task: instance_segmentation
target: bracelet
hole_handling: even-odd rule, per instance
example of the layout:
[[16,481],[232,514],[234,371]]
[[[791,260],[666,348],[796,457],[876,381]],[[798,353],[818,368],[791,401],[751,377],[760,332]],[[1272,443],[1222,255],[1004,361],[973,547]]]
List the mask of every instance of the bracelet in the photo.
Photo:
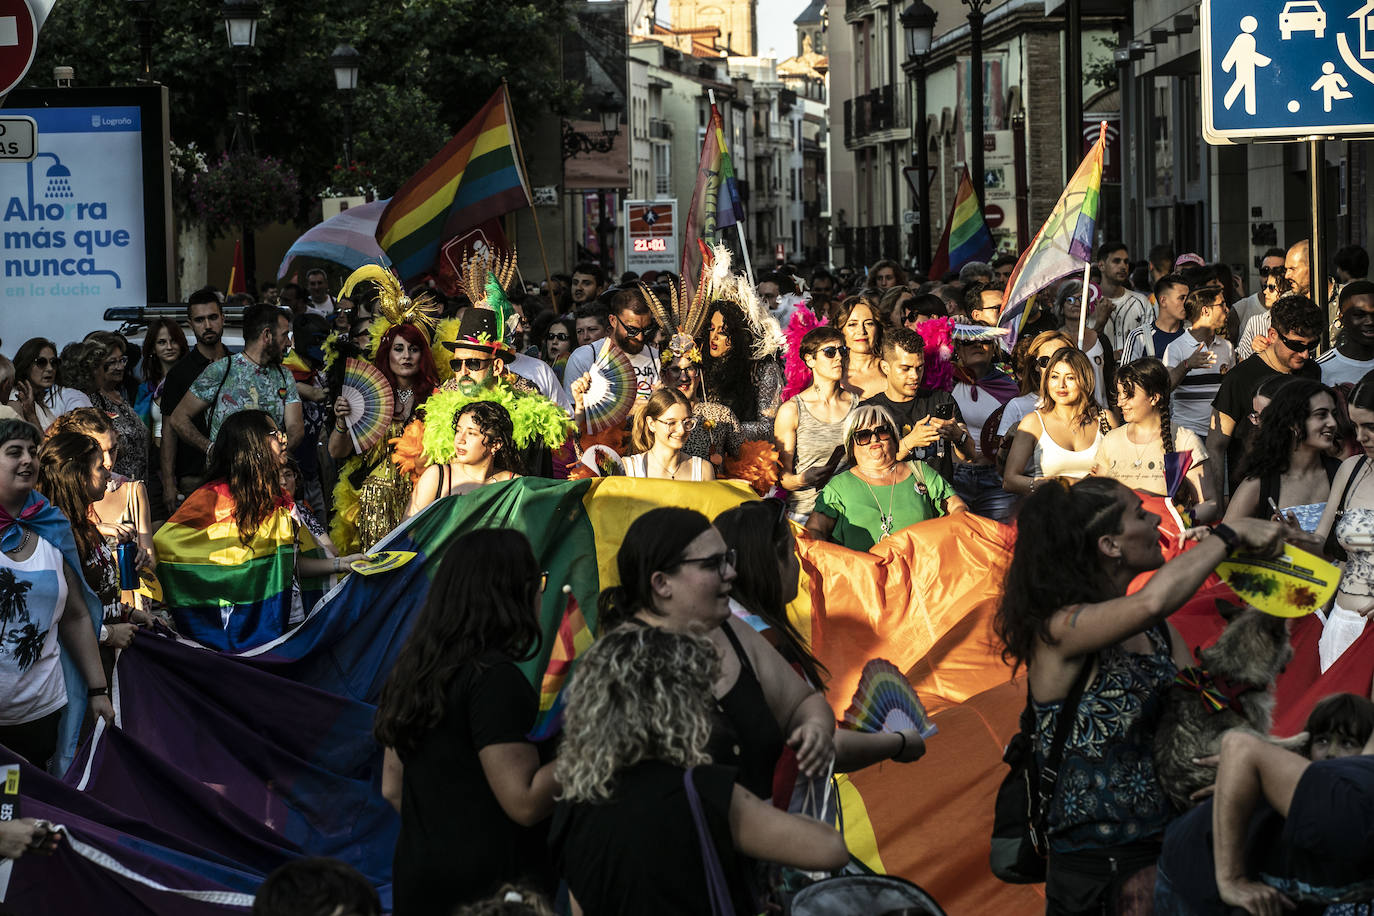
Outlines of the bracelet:
[[1234,553],[1240,548],[1240,539],[1238,534],[1226,524],[1219,524],[1212,528],[1212,533],[1221,539],[1226,545],[1228,553]]
[[100,696],[110,697],[110,690],[108,686],[88,689],[88,698],[94,698]]
[[900,749],[892,755],[891,759],[895,760],[903,754],[907,747],[907,741],[904,734],[899,731],[895,733],[901,741]]
[[338,557],[333,557],[333,572],[337,574],[340,570],[340,561]]
[[346,434],[348,430],[346,425],[339,421],[336,421],[334,428],[334,432],[335,431],[342,434]]

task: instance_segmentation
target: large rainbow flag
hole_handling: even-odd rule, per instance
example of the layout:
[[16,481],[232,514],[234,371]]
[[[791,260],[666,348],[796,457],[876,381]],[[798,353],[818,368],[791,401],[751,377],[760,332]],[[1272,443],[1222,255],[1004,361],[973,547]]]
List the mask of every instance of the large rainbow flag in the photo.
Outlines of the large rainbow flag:
[[301,603],[307,611],[323,594],[327,579],[294,579],[297,543],[302,556],[319,557],[326,555],[307,530],[293,519],[293,505],[285,496],[247,544],[242,543],[233,517],[234,503],[226,480],[208,483],[193,492],[154,536],[158,581],[180,633],[214,649],[235,651],[251,648],[281,636],[287,629],[295,589],[299,586]]
[[945,223],[944,230],[931,264],[929,276],[936,280],[950,271],[957,271],[970,262],[990,260],[996,249],[967,168],[961,174],[953,206]]
[[1051,284],[1080,270],[1091,261],[1095,227],[1100,209],[1100,196],[1106,140],[1106,122],[1102,122],[1098,140],[1078,167],[1046,221],[1018,261],[1009,280],[999,324],[1012,330],[1007,345],[1013,345],[1027,319],[1026,305],[1034,295]]
[[375,236],[403,281],[409,281],[437,265],[441,244],[482,222],[531,205],[531,191],[522,167],[509,100],[503,84],[469,123],[391,198],[378,223]]
[[745,218],[731,157],[725,142],[723,120],[717,106],[712,101],[710,119],[706,130],[693,193],[687,213],[681,267],[682,276],[691,284],[699,274],[702,257],[698,240],[705,242],[708,247],[723,241],[720,234],[723,229],[743,223]]

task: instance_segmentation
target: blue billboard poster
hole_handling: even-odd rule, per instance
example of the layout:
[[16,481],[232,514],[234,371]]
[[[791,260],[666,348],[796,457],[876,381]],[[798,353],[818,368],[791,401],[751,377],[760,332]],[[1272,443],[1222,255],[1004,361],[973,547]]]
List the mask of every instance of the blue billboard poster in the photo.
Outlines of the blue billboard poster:
[[63,104],[17,104],[13,97],[0,114],[32,117],[37,125],[37,154],[31,162],[0,161],[0,340],[0,352],[12,354],[25,339],[42,336],[55,340],[59,348],[92,330],[113,327],[102,320],[104,311],[110,307],[147,305],[151,294],[164,298],[167,286],[156,270],[166,257],[149,258],[149,229],[153,227],[156,251],[165,239],[162,209],[149,204],[164,194],[158,167],[150,172],[144,163],[163,158],[147,142],[164,136],[158,111],[139,104],[86,104],[58,93]]

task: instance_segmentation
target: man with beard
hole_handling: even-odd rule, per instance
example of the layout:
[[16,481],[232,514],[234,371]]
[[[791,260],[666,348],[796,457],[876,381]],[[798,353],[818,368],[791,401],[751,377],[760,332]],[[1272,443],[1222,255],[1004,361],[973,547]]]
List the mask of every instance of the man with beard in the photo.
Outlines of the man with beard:
[[609,340],[628,356],[636,375],[638,401],[646,400],[658,382],[660,366],[657,348],[647,344],[646,339],[655,327],[655,323],[638,289],[626,288],[615,292],[610,302],[610,336],[604,340],[581,346],[570,356],[564,371],[565,389],[570,401],[574,401],[571,385],[587,374]]
[[[221,341],[224,323],[222,308],[217,294],[207,287],[192,293],[188,298],[187,319],[196,343],[168,372],[164,381],[160,407],[164,418],[170,418],[195,381],[210,364],[228,356],[229,352]],[[203,483],[204,452],[181,440],[170,422],[164,422],[160,453],[163,502],[169,514],[177,509],[178,493],[185,497]],[[209,431],[205,416],[197,416],[192,423],[199,436],[206,437]]]
[[860,404],[884,407],[900,426],[896,454],[898,461],[921,460],[936,468],[946,480],[953,480],[953,455],[967,462],[974,457],[975,449],[957,404],[950,393],[936,389],[920,395],[925,363],[924,341],[917,332],[902,328],[884,334],[881,364],[888,383],[887,389]]
[[570,284],[570,293],[574,308],[580,308],[595,302],[608,285],[605,272],[600,266],[590,262],[582,262],[574,267]]
[[[245,311],[243,321],[244,348],[241,352],[215,361],[203,370],[171,416],[171,423],[180,437],[201,451],[208,452],[226,418],[240,410],[255,409],[268,413],[286,434],[287,449],[294,449],[303,438],[303,417],[301,403],[293,377],[282,365],[282,358],[290,343],[290,322],[285,310],[259,303]],[[208,411],[208,435],[201,433],[192,420]]]

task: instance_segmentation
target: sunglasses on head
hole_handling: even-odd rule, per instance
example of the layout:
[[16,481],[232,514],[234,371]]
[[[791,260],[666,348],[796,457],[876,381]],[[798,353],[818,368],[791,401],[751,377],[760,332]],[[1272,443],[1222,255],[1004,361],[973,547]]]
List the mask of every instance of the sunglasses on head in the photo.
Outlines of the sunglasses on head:
[[859,446],[868,446],[876,437],[879,442],[891,442],[894,437],[894,432],[890,426],[884,425],[874,428],[859,430],[853,435],[853,442]]
[[849,351],[848,346],[838,345],[831,345],[820,348],[818,352],[827,358],[833,358],[837,355],[847,355]]
[[1302,353],[1309,352],[1316,350],[1320,344],[1320,340],[1315,340],[1309,343],[1306,343],[1288,338],[1276,329],[1277,340],[1287,348],[1293,351]]
[[450,367],[456,372],[466,370],[470,372],[479,372],[491,364],[493,358],[468,358],[464,359],[454,359],[450,360]]
[[61,357],[50,358],[39,356],[34,361],[34,365],[42,369],[51,367],[55,369],[60,367]]

